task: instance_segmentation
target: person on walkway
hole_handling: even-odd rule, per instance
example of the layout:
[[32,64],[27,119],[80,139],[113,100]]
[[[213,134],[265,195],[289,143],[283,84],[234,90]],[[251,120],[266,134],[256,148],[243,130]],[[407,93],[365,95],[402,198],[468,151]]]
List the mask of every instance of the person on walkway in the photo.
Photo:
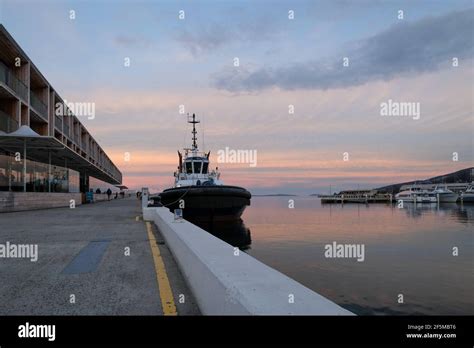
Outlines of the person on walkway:
[[109,202],[111,200],[111,196],[112,192],[110,188],[109,188],[106,193],[107,193],[108,198]]

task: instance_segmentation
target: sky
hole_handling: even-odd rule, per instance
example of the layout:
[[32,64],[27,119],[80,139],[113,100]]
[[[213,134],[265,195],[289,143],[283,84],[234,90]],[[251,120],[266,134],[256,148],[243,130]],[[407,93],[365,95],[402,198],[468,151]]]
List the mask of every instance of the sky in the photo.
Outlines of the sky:
[[[185,112],[196,113],[201,122],[198,128],[198,143],[203,150],[210,150],[212,166],[218,166],[226,184],[243,186],[257,194],[280,193],[308,194],[353,188],[368,188],[434,176],[473,166],[474,6],[473,1],[374,1],[359,0],[349,1],[120,1],[102,0],[86,1],[0,0],[0,20],[59,94],[68,101],[96,103],[95,119],[79,118],[123,173],[124,184],[132,188],[150,187],[153,192],[172,186],[178,159],[175,151],[191,144],[190,127],[178,108],[184,104]],[[257,151],[257,166],[246,163],[217,163],[217,152],[226,149]],[[420,116],[381,116],[381,104],[389,102],[414,103],[420,106]],[[124,64],[126,57],[131,61],[129,67]],[[178,17],[184,11],[184,20]]]

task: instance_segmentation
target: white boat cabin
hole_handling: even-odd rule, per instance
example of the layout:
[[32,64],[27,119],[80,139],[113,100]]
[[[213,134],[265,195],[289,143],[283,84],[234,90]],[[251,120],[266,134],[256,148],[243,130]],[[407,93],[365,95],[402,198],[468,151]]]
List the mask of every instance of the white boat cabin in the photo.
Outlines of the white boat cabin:
[[184,160],[178,151],[180,165],[178,167],[178,171],[174,173],[175,179],[175,187],[196,186],[205,185],[203,186],[223,185],[223,183],[220,179],[220,173],[218,172],[218,168],[210,171],[209,153],[205,154],[201,154],[196,151],[192,151],[190,154],[186,151]]

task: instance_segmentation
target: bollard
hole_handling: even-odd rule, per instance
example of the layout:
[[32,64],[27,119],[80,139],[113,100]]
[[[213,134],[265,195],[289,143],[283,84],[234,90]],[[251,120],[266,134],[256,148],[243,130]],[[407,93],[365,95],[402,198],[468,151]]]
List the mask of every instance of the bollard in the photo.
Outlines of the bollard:
[[142,188],[142,208],[147,208],[148,206],[149,196],[149,192],[148,188]]

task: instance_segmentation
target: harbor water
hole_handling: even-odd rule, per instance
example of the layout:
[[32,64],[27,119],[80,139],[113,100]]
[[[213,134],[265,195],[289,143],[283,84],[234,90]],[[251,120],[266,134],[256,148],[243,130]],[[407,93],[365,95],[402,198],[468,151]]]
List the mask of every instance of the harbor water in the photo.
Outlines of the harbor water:
[[[251,245],[245,252],[359,315],[470,315],[474,314],[474,260],[473,256],[474,214],[474,205],[446,204],[434,204],[420,205],[406,204],[400,210],[396,205],[384,204],[322,204],[317,197],[253,197],[251,206],[246,209],[243,219],[251,234]],[[356,258],[330,258],[325,256],[326,246],[335,243],[342,244],[356,244],[364,246],[364,260],[359,262]],[[290,200],[294,200],[294,208],[290,208]]]

